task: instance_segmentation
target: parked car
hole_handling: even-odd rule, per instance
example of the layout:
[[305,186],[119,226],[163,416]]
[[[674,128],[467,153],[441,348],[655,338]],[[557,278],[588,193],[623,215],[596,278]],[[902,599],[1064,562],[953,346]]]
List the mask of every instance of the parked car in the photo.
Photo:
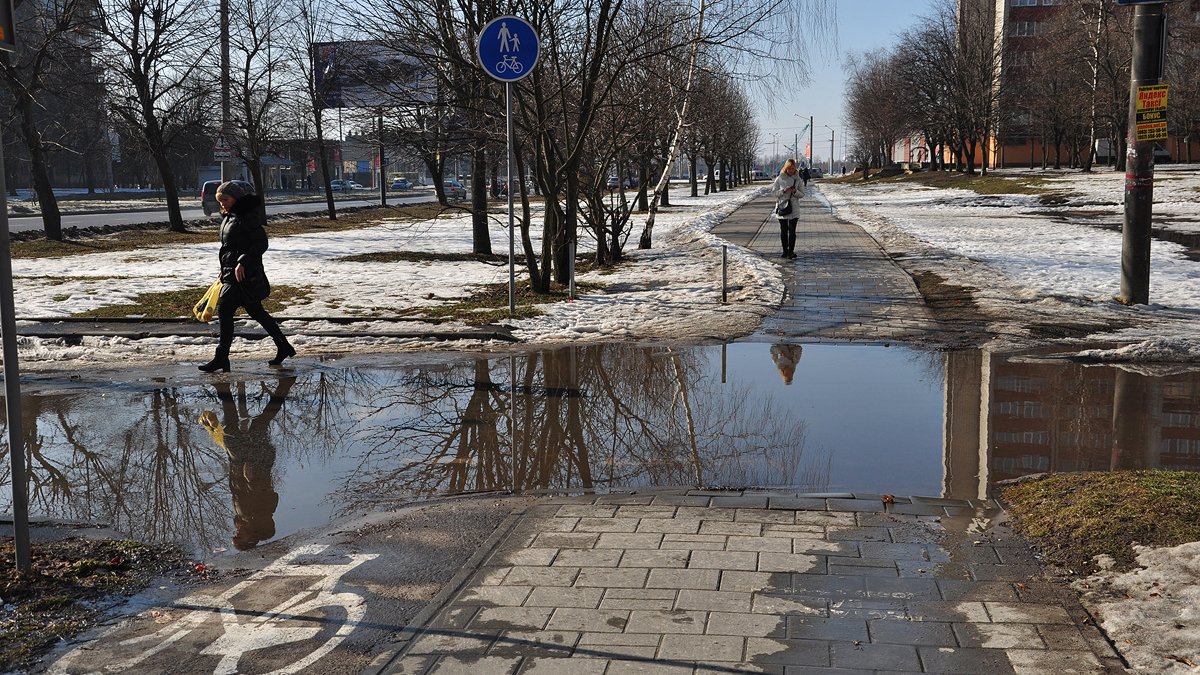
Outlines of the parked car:
[[395,190],[408,190],[413,187],[411,182],[406,178],[398,178],[393,180],[390,186],[390,189]]
[[448,180],[443,182],[443,189],[447,199],[461,201],[466,199],[467,193],[463,184],[455,180]]
[[331,189],[335,191],[340,191],[359,190],[366,189],[362,185],[352,180],[335,179],[330,182]]
[[[201,207],[206,217],[220,212],[220,205],[217,201],[215,196],[218,188],[223,182],[219,180],[211,180],[202,184],[200,195]],[[229,182],[231,182],[239,185],[246,189],[248,194],[254,194],[256,191],[252,183],[240,180],[234,180]]]
[[823,173],[822,169],[818,166],[815,165],[809,168],[810,174],[810,178],[814,179],[823,177]]
[[636,188],[638,184],[637,178],[631,177],[627,177],[623,182],[615,175],[609,175],[607,186],[609,190],[615,190],[620,183],[622,187],[630,189]]

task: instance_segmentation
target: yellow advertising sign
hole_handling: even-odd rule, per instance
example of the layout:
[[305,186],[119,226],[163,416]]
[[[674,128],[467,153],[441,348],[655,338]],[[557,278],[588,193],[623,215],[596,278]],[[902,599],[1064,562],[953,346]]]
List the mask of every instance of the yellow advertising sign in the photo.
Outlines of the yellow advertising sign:
[[1137,87],[1136,111],[1155,110],[1164,110],[1167,108],[1168,96],[1168,84],[1159,84],[1157,85],[1145,85]]
[[1156,122],[1136,125],[1136,142],[1166,140],[1168,137],[1168,127],[1166,121]]

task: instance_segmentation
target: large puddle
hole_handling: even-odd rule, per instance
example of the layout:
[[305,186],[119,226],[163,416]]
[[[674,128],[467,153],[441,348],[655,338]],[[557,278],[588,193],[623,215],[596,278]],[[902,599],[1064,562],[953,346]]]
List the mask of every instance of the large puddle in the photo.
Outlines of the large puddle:
[[[607,489],[644,486],[789,487],[808,492],[865,492],[962,498],[987,497],[997,481],[1037,472],[1151,467],[1193,469],[1200,465],[1200,372],[1154,378],[1109,368],[967,351],[935,353],[883,346],[734,344],[721,346],[586,346],[482,358],[453,355],[389,357],[395,365],[346,361],[204,381],[189,377],[184,382],[33,379],[25,386],[23,431],[27,440],[31,515],[107,524],[138,537],[182,543],[198,555],[252,546],[346,515],[433,495],[486,490]],[[11,511],[6,462],[0,509]]]

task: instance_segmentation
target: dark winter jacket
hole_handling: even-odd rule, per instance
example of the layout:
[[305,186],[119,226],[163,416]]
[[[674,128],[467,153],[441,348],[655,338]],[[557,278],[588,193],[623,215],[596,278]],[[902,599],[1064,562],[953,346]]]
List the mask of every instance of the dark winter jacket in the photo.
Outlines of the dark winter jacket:
[[252,194],[241,196],[233,205],[228,214],[224,215],[221,226],[219,259],[221,267],[221,280],[226,284],[235,284],[234,269],[239,262],[244,266],[247,279],[260,275],[263,271],[262,256],[268,248],[268,239],[259,212],[262,197]]

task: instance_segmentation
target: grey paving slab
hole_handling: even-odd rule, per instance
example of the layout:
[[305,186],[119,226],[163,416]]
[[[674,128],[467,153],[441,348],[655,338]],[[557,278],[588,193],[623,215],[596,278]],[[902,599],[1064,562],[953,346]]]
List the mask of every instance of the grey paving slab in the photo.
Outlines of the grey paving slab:
[[[644,499],[622,494],[618,503],[572,503],[518,517],[490,555],[476,556],[478,567],[464,570],[460,584],[444,591],[409,631],[411,638],[392,647],[374,672],[636,673],[641,672],[712,673],[905,672],[960,673],[1120,672],[1120,660],[1070,594],[1041,572],[1014,535],[1003,533],[1007,555],[977,544],[980,533],[954,530],[953,520],[925,521],[912,514],[861,510],[858,498],[790,496],[796,506],[820,504],[820,509],[784,509],[785,500],[755,493],[758,507],[681,490]],[[887,505],[897,508],[914,504],[945,509],[935,498],[905,500]],[[706,498],[711,506],[698,506],[694,497]],[[980,502],[980,514],[993,507]]]

